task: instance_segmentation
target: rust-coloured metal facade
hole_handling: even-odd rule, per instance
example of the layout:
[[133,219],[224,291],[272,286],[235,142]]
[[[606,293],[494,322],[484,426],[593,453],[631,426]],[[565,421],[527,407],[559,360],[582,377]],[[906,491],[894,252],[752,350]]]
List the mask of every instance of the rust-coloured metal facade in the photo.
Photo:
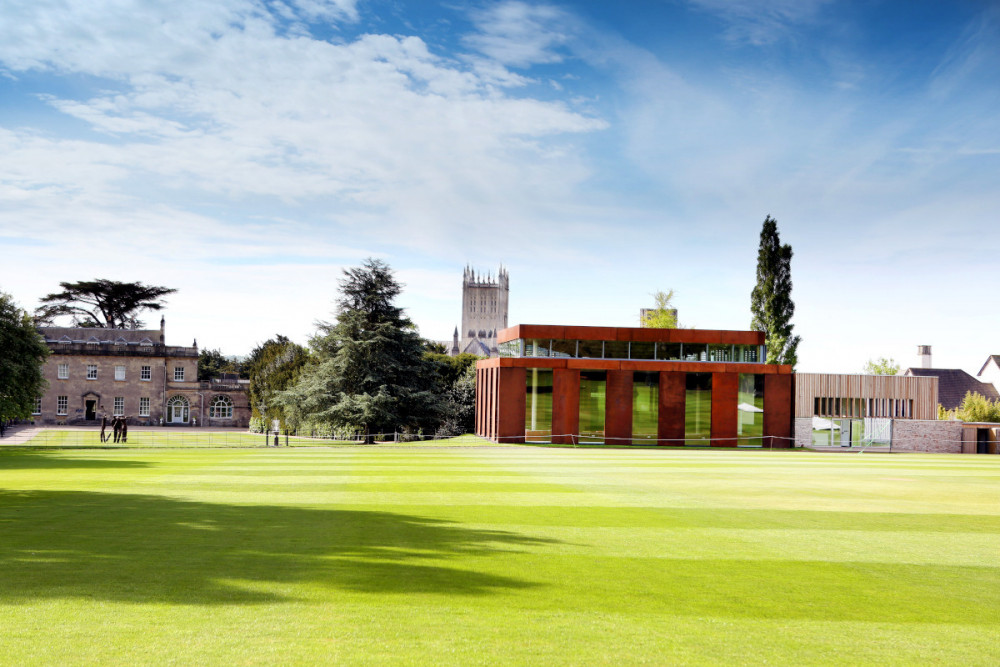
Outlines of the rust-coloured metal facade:
[[[633,424],[633,379],[635,372],[658,372],[657,442],[674,444],[685,439],[686,378],[688,374],[711,374],[711,447],[737,447],[740,373],[763,376],[763,443],[765,447],[791,447],[793,440],[794,377],[790,366],[740,361],[668,360],[621,358],[602,358],[516,355],[477,361],[476,434],[498,442],[525,443],[527,369],[542,369],[552,371],[551,430],[553,443],[570,444],[579,432],[581,371],[602,371],[606,372],[605,436],[609,442],[631,441]],[[592,341],[669,344],[680,343],[695,346],[732,346],[759,347],[765,345],[763,332],[742,331],[519,325],[498,333],[499,346],[514,341]],[[618,345],[613,350],[635,349]]]

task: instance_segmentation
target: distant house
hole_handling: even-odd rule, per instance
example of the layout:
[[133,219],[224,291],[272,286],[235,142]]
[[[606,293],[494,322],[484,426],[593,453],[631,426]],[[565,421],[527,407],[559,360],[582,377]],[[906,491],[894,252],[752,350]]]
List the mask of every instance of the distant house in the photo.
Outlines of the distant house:
[[165,322],[161,318],[160,329],[133,330],[75,327],[42,327],[38,329],[51,351],[43,369],[48,385],[46,392],[37,399],[33,410],[34,420],[44,424],[68,424],[91,425],[113,416],[127,417],[132,424],[158,424],[192,426],[247,426],[250,417],[246,381],[223,377],[204,382],[198,380],[198,346],[168,346],[165,342]]
[[977,376],[981,382],[988,383],[1000,391],[1000,355],[991,355],[977,374]]
[[938,377],[938,401],[946,410],[954,410],[960,406],[966,394],[970,391],[981,395],[990,400],[999,400],[1000,396],[993,384],[982,382],[961,369],[909,368],[902,374],[906,376],[927,377]]

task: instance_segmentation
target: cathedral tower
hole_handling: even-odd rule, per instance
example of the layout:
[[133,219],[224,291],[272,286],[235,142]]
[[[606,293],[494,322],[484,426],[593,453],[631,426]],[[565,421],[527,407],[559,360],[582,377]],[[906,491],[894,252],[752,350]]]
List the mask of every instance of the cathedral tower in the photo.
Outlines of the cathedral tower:
[[485,356],[497,356],[497,333],[508,326],[509,275],[502,265],[496,277],[491,274],[477,275],[473,269],[466,267],[463,277],[463,299],[462,324],[459,332],[461,336],[460,351]]

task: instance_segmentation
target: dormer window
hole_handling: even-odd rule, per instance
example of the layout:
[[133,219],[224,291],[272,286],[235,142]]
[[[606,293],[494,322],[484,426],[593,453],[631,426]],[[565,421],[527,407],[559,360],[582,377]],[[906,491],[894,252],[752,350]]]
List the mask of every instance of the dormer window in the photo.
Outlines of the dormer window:
[[122,337],[120,337],[116,339],[114,344],[117,346],[120,345],[127,345],[127,341]]
[[140,346],[146,347],[150,347],[153,345],[152,341],[148,338],[143,338],[139,343]]
[[72,340],[66,335],[65,335],[60,338],[58,342],[64,344],[71,344]]
[[93,336],[87,340],[86,343],[88,345],[100,345],[100,341],[95,337]]

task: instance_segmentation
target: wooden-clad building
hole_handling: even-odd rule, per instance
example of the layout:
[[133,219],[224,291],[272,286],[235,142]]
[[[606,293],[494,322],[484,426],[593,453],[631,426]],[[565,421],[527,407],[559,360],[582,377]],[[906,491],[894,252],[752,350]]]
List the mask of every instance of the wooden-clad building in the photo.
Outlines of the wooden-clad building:
[[804,373],[795,373],[795,418],[807,418],[811,417],[860,419],[865,418],[879,418],[933,420],[937,419],[938,394],[938,377],[858,375]]

